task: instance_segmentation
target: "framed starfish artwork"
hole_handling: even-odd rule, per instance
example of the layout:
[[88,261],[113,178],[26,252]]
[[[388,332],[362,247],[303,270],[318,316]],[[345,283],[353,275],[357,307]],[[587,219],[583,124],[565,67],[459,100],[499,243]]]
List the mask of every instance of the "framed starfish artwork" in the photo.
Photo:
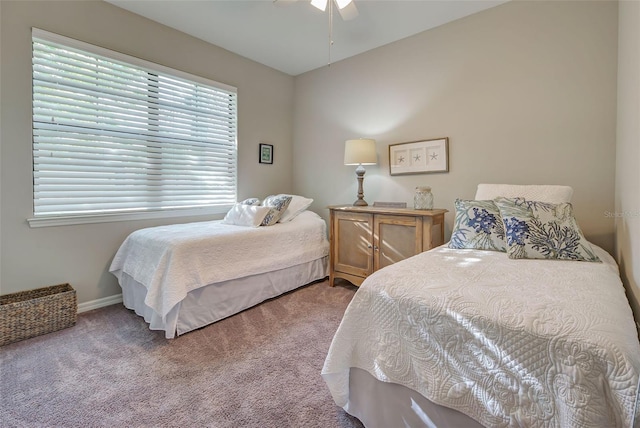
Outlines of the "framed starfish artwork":
[[389,144],[389,157],[390,175],[418,174],[425,173],[448,172],[449,168],[448,161],[448,137],[435,139],[423,140],[403,143]]

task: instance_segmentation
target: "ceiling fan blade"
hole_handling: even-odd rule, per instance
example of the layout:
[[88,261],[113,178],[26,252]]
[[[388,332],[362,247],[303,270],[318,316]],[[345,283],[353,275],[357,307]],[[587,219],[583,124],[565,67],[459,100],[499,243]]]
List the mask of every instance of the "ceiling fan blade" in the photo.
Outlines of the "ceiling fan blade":
[[343,20],[348,21],[356,18],[359,14],[354,1],[351,1],[351,2],[341,9],[339,8],[338,10]]
[[328,0],[311,0],[311,5],[321,10],[321,11],[325,11],[327,6]]

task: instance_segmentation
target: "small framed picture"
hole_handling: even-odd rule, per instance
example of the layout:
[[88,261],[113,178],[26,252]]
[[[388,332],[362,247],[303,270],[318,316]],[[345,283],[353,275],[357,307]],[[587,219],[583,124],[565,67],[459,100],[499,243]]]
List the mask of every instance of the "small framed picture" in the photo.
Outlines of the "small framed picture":
[[389,155],[390,175],[418,174],[425,173],[448,172],[449,168],[448,159],[448,137],[435,139],[393,144],[389,145]]
[[259,145],[259,163],[269,164],[273,164],[273,149],[274,151],[273,145],[269,144],[261,143]]

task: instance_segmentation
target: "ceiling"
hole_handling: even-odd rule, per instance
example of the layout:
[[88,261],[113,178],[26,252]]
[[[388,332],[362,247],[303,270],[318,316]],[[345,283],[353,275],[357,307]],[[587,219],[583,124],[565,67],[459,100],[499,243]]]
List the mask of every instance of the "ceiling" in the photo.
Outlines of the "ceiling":
[[110,3],[198,38],[260,63],[294,76],[355,55],[503,3],[509,0],[355,0],[359,14],[354,20],[344,21],[335,10],[333,18],[333,45],[329,51],[329,8],[323,12],[311,6],[308,0],[157,0],[105,0]]

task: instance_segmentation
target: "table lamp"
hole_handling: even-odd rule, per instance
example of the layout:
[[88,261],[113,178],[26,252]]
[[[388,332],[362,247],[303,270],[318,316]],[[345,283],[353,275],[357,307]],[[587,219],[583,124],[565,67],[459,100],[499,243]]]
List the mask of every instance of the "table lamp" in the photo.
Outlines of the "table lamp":
[[357,200],[352,204],[355,206],[366,206],[369,204],[364,200],[363,187],[363,182],[365,171],[364,165],[374,165],[377,163],[376,140],[361,138],[359,139],[346,140],[345,144],[344,165],[358,165],[356,172],[358,183],[358,191]]

